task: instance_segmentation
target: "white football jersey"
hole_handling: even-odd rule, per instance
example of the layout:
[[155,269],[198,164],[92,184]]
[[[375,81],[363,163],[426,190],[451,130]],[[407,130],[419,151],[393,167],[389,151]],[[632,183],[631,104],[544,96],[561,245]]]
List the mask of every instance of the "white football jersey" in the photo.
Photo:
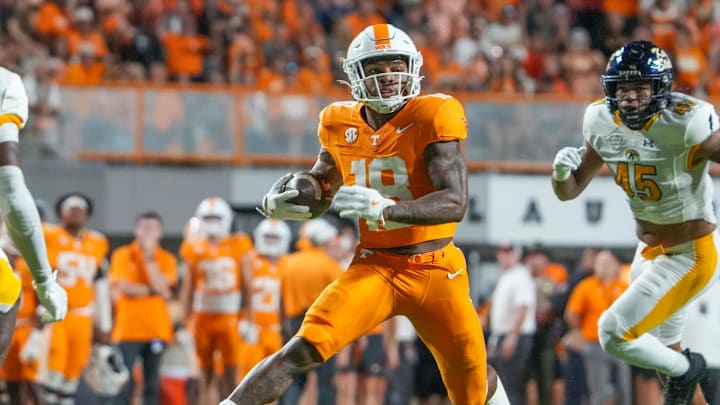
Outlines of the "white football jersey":
[[4,68],[0,67],[0,142],[11,141],[18,141],[19,130],[23,128],[28,118],[28,98],[22,80],[18,74]]
[[674,93],[668,106],[649,121],[642,130],[632,130],[621,123],[619,115],[611,115],[604,100],[591,104],[586,110],[583,122],[583,136],[607,164],[614,175],[615,181],[626,193],[630,207],[636,219],[658,224],[672,224],[701,219],[711,223],[717,223],[712,206],[713,184],[708,172],[709,161],[703,161],[695,165],[691,165],[694,153],[702,142],[720,127],[717,113],[711,104],[681,93]]

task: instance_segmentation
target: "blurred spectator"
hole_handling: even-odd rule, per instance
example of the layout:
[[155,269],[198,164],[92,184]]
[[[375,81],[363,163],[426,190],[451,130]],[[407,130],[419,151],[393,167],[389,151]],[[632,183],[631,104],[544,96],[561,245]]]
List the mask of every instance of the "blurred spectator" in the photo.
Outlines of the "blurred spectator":
[[511,5],[507,5],[502,8],[501,16],[498,22],[490,22],[485,31],[485,36],[490,43],[507,51],[514,58],[524,59],[526,50],[524,45],[525,37],[524,26],[521,22],[516,8]]
[[[146,404],[157,404],[160,398],[160,382],[159,373],[160,361],[165,348],[172,339],[173,330],[167,301],[171,298],[173,288],[177,280],[177,262],[173,255],[159,246],[163,235],[161,217],[156,212],[146,212],[138,217],[135,227],[135,240],[130,244],[117,248],[111,256],[110,276],[115,303],[115,323],[111,339],[118,344],[123,356],[124,363],[131,369],[139,357],[142,361],[142,402]],[[116,400],[116,405],[130,405],[134,389],[133,379],[130,380]]]
[[674,87],[679,90],[694,95],[704,95],[706,85],[709,81],[708,62],[704,53],[698,44],[693,38],[689,28],[684,24],[678,24],[676,29],[675,48],[670,52],[673,58],[674,78]]
[[488,363],[493,365],[504,384],[510,401],[514,405],[526,405],[526,385],[530,370],[530,362],[536,325],[536,291],[535,284],[528,268],[522,264],[520,247],[509,244],[503,244],[496,249],[496,260],[502,270],[491,299],[490,322],[490,337],[488,341]]
[[64,84],[79,85],[96,85],[100,83],[103,77],[105,67],[103,63],[98,62],[92,46],[86,44],[81,46],[76,55],[71,58],[66,67],[64,78],[60,81]]
[[567,3],[572,14],[574,27],[582,27],[587,30],[590,38],[590,46],[594,49],[600,49],[603,41],[604,27],[604,17],[602,8],[603,0],[568,0]]
[[95,62],[102,65],[104,59],[109,53],[105,40],[101,32],[94,27],[95,19],[93,10],[88,6],[80,6],[75,9],[72,28],[66,33],[65,37],[70,57],[74,57],[82,54],[91,55],[95,58]]
[[590,397],[590,405],[605,405],[610,397],[615,399],[613,403],[621,405],[628,405],[632,404],[631,381],[631,370],[628,364],[605,353],[599,343],[597,322],[601,315],[627,288],[628,284],[620,280],[620,263],[613,253],[608,250],[604,250],[596,254],[593,275],[581,281],[570,295],[565,315],[565,319],[570,329],[563,340],[566,346],[582,354]]
[[[584,362],[581,353],[572,347],[565,346],[565,358],[563,364],[563,376],[565,380],[565,404],[580,404],[583,399],[588,397],[588,393]],[[566,313],[566,303],[578,284],[593,274],[593,268],[598,250],[594,248],[585,248],[582,253],[581,257],[576,269],[569,278],[567,293],[562,299],[562,301],[558,306],[562,314]]]
[[377,11],[376,2],[370,1],[358,1],[357,4],[356,10],[352,11],[346,15],[340,23],[348,26],[353,36],[355,36],[361,32],[366,27],[370,25],[387,23],[386,19]]
[[203,79],[204,59],[204,55],[207,51],[208,40],[205,36],[197,33],[196,23],[190,15],[185,15],[172,18],[168,21],[169,27],[162,40],[166,50],[168,71],[171,78],[179,82],[200,81]]
[[70,27],[70,23],[61,5],[63,2],[60,0],[44,0],[37,10],[34,19],[35,23],[34,28],[39,37],[44,43],[49,44],[54,38],[62,36],[66,34]]
[[567,272],[561,264],[552,262],[548,251],[540,245],[532,245],[525,254],[524,261],[533,277],[537,291],[537,305],[536,312],[537,324],[531,361],[531,378],[535,380],[537,387],[539,405],[549,405],[553,403],[553,395],[558,392],[554,389],[555,382],[560,383],[561,369],[555,348],[562,335],[564,326],[559,308],[553,304],[557,302],[556,296],[566,293]]
[[597,50],[591,48],[590,36],[585,28],[577,27],[571,30],[567,51],[563,54],[561,62],[571,88],[571,93],[579,95],[602,95],[603,91],[600,82],[597,78],[603,71],[606,61],[602,53]]
[[625,43],[631,39],[629,33],[625,16],[619,13],[612,12],[605,15],[605,34],[600,48],[606,57],[608,57]]
[[670,50],[674,48],[675,32],[676,24],[680,23],[680,9],[674,0],[656,0],[650,8],[648,12],[648,17],[652,27],[652,40],[658,47]]
[[[311,246],[288,256],[283,265],[281,287],[283,302],[283,333],[287,342],[300,328],[306,312],[325,287],[337,278],[343,271],[336,259],[331,256],[332,252],[336,251],[337,235],[337,229],[325,219],[320,218],[306,222],[301,231],[302,236],[310,242]],[[318,388],[318,403],[325,404],[335,403],[336,394],[333,379],[335,366],[333,357],[316,369]],[[298,375],[280,402],[284,405],[297,405],[300,396],[306,383],[305,375]],[[313,262],[313,266],[306,265]]]
[[36,135],[39,146],[39,153],[43,156],[53,156],[59,147],[58,120],[61,108],[60,89],[57,82],[57,76],[61,63],[58,59],[43,56],[28,60],[30,67],[28,73],[23,76],[23,82],[28,96],[29,110],[33,117],[28,123],[31,129],[30,133]]

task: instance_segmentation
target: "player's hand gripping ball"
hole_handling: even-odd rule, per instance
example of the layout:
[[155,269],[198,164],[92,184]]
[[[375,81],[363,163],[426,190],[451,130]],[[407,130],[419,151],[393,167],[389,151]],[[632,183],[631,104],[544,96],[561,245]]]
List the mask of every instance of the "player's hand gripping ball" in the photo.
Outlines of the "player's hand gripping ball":
[[313,219],[322,216],[330,206],[332,200],[328,194],[330,186],[319,179],[307,171],[301,171],[294,174],[283,186],[282,191],[295,190],[299,190],[299,195],[288,200],[286,200],[290,203],[309,207]]

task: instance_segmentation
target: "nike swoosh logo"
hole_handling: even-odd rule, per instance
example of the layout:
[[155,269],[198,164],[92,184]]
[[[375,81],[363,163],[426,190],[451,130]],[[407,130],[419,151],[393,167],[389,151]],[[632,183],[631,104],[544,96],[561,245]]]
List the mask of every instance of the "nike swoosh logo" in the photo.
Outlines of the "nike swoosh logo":
[[405,132],[408,129],[414,125],[414,123],[411,123],[406,126],[401,128],[397,128],[396,132],[398,133],[396,134],[401,134]]
[[464,271],[464,268],[462,268],[453,273],[449,273],[447,274],[447,278],[452,280],[452,279],[456,278],[459,275]]

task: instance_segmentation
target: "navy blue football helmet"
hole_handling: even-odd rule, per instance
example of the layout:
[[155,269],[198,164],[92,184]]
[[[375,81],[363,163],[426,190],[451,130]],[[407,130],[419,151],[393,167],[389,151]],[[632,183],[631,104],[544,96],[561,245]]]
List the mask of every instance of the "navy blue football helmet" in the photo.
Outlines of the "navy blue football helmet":
[[[606,97],[606,101],[611,114],[618,112],[623,123],[630,128],[636,130],[642,128],[649,119],[668,105],[671,95],[671,87],[673,76],[673,68],[670,59],[665,51],[648,41],[630,41],[612,54],[607,65],[605,74],[600,77]],[[650,82],[652,89],[652,99],[648,108],[642,111],[624,112],[619,109],[616,91],[618,83],[627,82],[642,82],[644,81]]]

